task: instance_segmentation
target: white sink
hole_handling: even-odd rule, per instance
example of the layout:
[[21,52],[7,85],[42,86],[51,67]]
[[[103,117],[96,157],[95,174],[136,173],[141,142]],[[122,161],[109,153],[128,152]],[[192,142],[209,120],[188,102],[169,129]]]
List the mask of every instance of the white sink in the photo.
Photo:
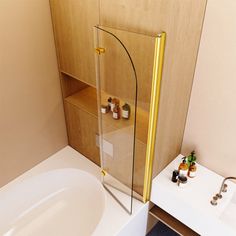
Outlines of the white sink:
[[232,227],[236,232],[236,192],[234,192],[234,193],[229,203],[228,203],[220,216],[220,220],[221,220],[227,225],[230,227]]
[[229,180],[225,182],[228,185],[227,192],[223,193],[222,199],[218,199],[216,206],[211,205],[211,201],[214,195],[218,193],[224,178],[201,165],[197,164],[197,176],[192,179],[188,179],[188,182],[184,188],[179,188],[176,183],[171,182],[171,178],[173,170],[177,169],[182,157],[180,154],[176,159],[169,164],[160,174],[153,179],[152,184],[151,201],[158,206],[201,235],[208,236],[223,235],[232,236],[236,236],[236,184]]

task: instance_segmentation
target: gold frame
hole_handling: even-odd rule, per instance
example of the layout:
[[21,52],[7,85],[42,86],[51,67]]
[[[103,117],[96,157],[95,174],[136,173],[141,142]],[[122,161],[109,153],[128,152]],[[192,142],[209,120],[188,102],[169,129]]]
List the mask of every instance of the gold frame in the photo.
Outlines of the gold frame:
[[153,69],[152,87],[151,96],[150,109],[149,122],[148,135],[146,155],[145,172],[144,178],[143,201],[145,203],[150,200],[151,184],[152,180],[153,164],[155,149],[155,144],[157,127],[159,110],[159,106],[161,87],[162,74],[163,68],[164,55],[166,36],[166,32],[161,32],[163,33],[158,34],[155,40],[154,64]]

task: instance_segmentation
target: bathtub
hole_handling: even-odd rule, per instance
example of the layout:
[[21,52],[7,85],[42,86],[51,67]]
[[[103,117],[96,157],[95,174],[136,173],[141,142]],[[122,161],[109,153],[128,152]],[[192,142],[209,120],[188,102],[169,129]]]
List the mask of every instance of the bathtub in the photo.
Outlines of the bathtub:
[[[135,199],[133,203],[134,209],[134,213],[130,215],[114,200],[104,188],[100,180],[100,169],[94,164],[70,147],[66,147],[32,169],[28,171],[7,185],[0,189],[0,235],[7,236],[100,236],[105,235],[110,236],[114,235],[125,236],[145,236],[148,211],[148,204],[144,204]],[[120,193],[123,202],[130,199],[124,194]]]

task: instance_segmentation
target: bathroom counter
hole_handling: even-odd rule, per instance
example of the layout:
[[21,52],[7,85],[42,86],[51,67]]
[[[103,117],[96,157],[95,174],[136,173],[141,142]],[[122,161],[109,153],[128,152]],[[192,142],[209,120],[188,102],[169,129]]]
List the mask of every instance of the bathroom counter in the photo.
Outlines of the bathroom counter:
[[230,226],[222,221],[221,216],[225,209],[228,205],[236,191],[236,186],[232,181],[227,181],[228,189],[227,193],[222,193],[223,198],[218,200],[218,206],[212,206],[210,202],[215,194],[219,192],[223,179],[224,178],[203,166],[197,164],[197,174],[195,178],[188,178],[188,182],[185,187],[180,187],[171,181],[173,171],[176,170],[181,162],[182,155],[179,155],[176,159],[169,164],[159,175],[154,178],[152,184],[151,201],[156,205],[186,225],[199,234],[204,236],[211,235],[236,235],[236,229],[234,229]]

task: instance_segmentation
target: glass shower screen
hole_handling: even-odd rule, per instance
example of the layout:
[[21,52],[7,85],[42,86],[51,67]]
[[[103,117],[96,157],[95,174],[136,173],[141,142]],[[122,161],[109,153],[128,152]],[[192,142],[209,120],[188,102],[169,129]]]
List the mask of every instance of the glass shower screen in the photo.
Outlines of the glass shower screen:
[[125,43],[121,40],[128,37],[127,32],[106,27],[94,26],[95,39],[96,61],[97,89],[99,121],[99,138],[101,161],[101,165],[103,176],[103,184],[106,189],[120,204],[128,213],[132,214],[133,185],[134,179],[135,138],[136,126],[137,92],[137,76],[135,66],[130,53],[127,49]]

